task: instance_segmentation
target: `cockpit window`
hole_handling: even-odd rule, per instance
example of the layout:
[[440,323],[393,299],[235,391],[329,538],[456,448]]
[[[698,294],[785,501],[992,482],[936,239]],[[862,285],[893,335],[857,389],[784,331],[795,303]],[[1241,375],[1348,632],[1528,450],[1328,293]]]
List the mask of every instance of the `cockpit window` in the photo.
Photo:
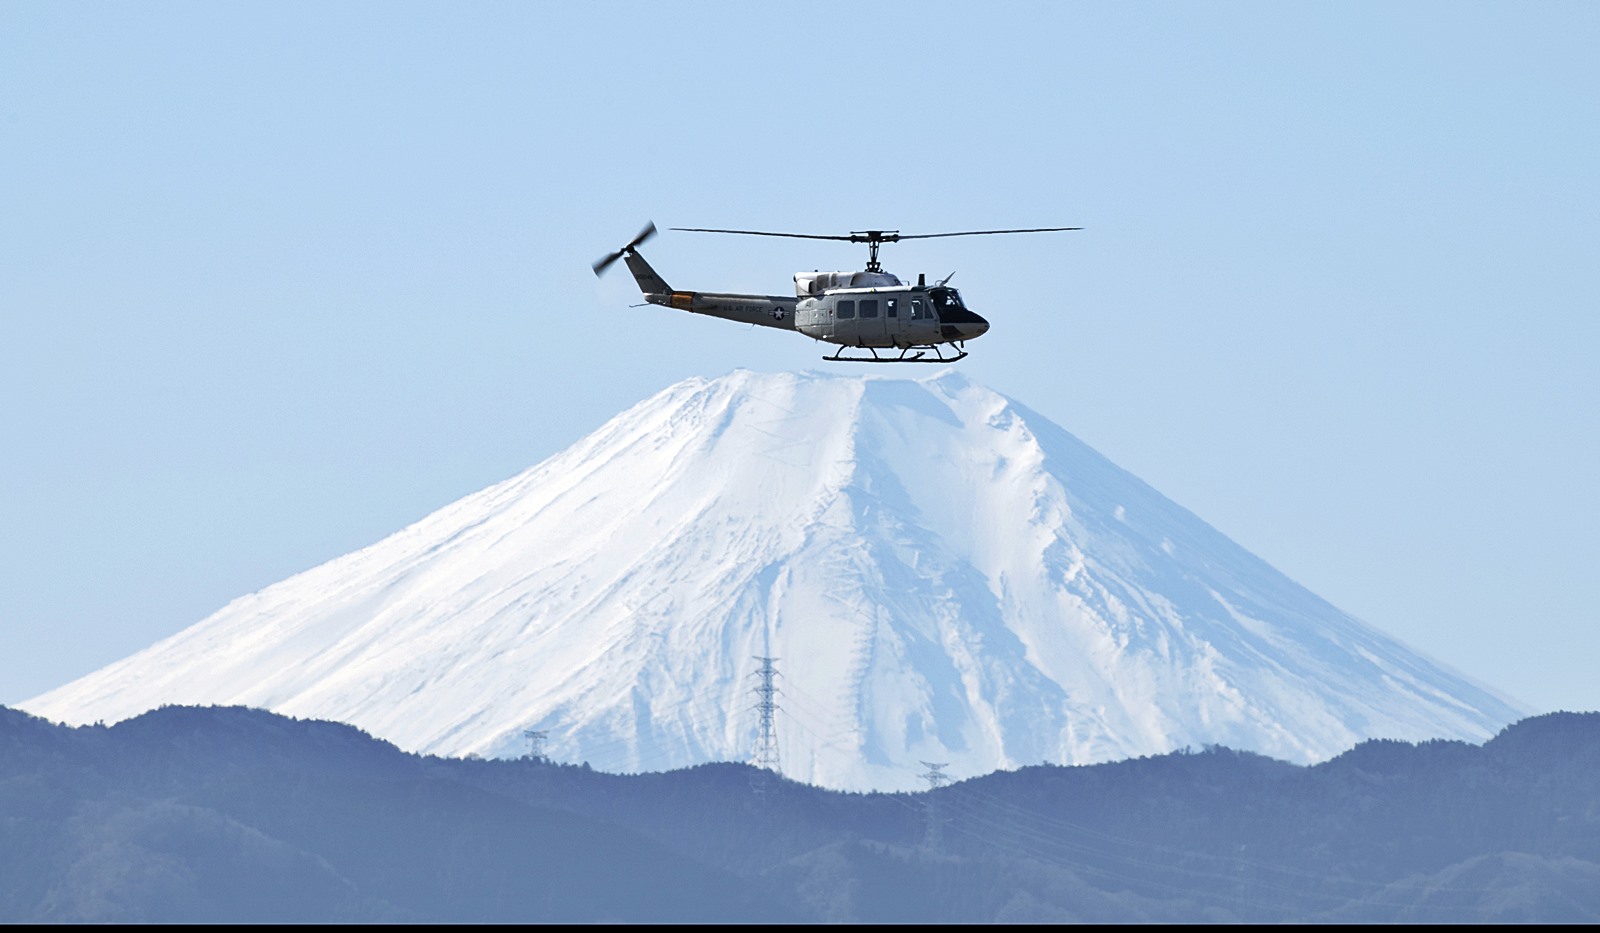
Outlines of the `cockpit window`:
[[964,306],[956,289],[945,287],[930,288],[929,295],[938,311],[963,309]]

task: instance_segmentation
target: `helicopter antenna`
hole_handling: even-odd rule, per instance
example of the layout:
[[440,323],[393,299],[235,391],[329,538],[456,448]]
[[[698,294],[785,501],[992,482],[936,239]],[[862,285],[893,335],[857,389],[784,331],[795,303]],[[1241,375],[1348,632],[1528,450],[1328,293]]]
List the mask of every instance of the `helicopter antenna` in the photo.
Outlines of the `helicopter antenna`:
[[869,259],[865,272],[883,272],[878,259],[879,247],[885,243],[894,243],[904,240],[979,235],[1053,232],[1081,230],[1080,226],[1063,228],[1035,228],[952,232],[946,233],[904,235],[897,231],[873,230],[852,232],[848,235],[822,235],[759,231],[704,228],[669,228],[677,231],[702,232],[843,241],[857,243],[866,243],[869,248]]
[[954,271],[937,282],[935,287],[941,287],[945,286],[955,273]]

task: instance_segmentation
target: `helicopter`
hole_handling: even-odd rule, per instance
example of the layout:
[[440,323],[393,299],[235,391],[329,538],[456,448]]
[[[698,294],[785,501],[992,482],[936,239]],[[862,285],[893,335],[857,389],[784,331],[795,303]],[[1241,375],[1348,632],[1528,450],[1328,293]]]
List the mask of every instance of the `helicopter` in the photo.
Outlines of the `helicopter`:
[[864,270],[849,272],[799,272],[794,275],[795,297],[674,290],[645,260],[638,248],[658,231],[651,221],[631,242],[592,264],[597,277],[622,258],[641,288],[645,302],[748,324],[790,330],[839,347],[826,361],[877,363],[950,363],[966,358],[965,342],[989,331],[989,321],[967,308],[957,290],[949,286],[950,275],[930,287],[921,273],[913,286],[884,270],[878,258],[881,245],[906,240],[963,236],[1071,231],[1080,227],[1037,228],[906,235],[894,230],[854,231],[845,236],[702,228],[668,228],[677,231],[842,241],[867,244],[870,254]]

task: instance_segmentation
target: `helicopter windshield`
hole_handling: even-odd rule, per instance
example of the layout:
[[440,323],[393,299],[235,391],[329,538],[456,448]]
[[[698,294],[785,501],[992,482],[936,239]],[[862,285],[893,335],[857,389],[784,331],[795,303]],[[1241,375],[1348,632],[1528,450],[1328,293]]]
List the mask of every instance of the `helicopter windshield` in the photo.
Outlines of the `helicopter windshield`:
[[953,288],[945,287],[936,287],[929,290],[928,294],[936,310],[943,316],[946,311],[960,311],[965,309],[958,292]]
[[959,295],[955,289],[943,286],[928,288],[928,295],[937,313],[937,317],[943,324],[985,323],[981,317],[966,308]]

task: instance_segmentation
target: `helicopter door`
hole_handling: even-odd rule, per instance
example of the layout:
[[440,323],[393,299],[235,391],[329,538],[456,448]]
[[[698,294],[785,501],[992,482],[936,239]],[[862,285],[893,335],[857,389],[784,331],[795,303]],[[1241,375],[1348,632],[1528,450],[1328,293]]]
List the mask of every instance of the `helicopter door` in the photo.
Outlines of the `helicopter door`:
[[902,304],[900,299],[896,297],[884,297],[883,302],[883,309],[885,330],[890,344],[900,346],[907,345],[907,332],[901,319],[902,309]]
[[905,326],[912,343],[923,344],[933,340],[937,332],[937,320],[933,310],[932,302],[926,296],[915,296],[908,299],[909,309]]
[[825,333],[831,340],[849,345],[855,343],[856,325],[855,300],[841,299],[835,302],[829,313],[831,326]]
[[863,297],[857,301],[857,312],[858,316],[857,331],[862,346],[887,346],[890,342],[886,331],[883,314],[883,300],[877,297]]

